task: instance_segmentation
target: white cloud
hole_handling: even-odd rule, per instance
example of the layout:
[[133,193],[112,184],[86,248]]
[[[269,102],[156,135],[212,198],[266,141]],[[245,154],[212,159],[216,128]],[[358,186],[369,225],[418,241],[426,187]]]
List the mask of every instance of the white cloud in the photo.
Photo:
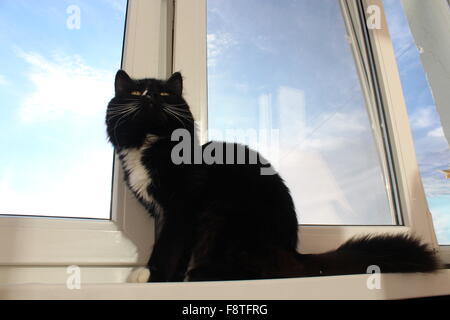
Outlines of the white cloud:
[[93,150],[87,150],[82,157],[65,159],[65,169],[55,169],[49,172],[45,165],[37,163],[33,176],[28,177],[29,181],[19,181],[22,174],[17,168],[7,169],[3,168],[0,172],[0,209],[2,214],[39,215],[57,217],[57,216],[87,218],[109,218],[109,210],[111,195],[110,185],[112,169],[112,151],[107,146]]
[[[279,169],[280,174],[285,180],[294,199],[300,221],[307,224],[383,224],[390,223],[390,216],[385,187],[381,178],[380,170],[375,161],[371,163],[371,159],[358,152],[343,154],[342,150],[332,155],[310,150],[312,151],[298,151],[282,159]],[[355,155],[360,157],[355,159]]]
[[345,110],[332,112],[326,111],[319,112],[315,119],[308,117],[307,108],[304,91],[297,89],[283,86],[278,89],[279,128],[281,132],[281,142],[286,147],[306,151],[310,149],[317,150],[321,152],[325,151],[334,150],[344,147],[346,143],[362,135],[371,136],[367,133],[370,127],[365,110],[346,106],[341,109]]
[[[279,87],[277,94],[278,114],[279,114],[280,146],[279,154],[274,154],[280,158],[273,163],[287,183],[295,200],[301,223],[372,224],[383,224],[390,223],[390,213],[381,169],[378,163],[378,156],[366,110],[361,105],[344,104],[336,111],[322,110],[308,106],[307,94],[302,90],[289,87]],[[312,111],[318,112],[314,117],[310,116]],[[272,101],[269,95],[268,104]]]
[[443,138],[445,137],[444,132],[442,127],[439,127],[435,129],[430,131],[427,135],[430,137],[434,137]]
[[436,123],[436,119],[435,115],[434,106],[426,106],[428,107],[417,108],[417,110],[409,116],[410,123],[413,129],[421,129],[430,127],[435,125]]
[[215,66],[219,57],[224,54],[225,51],[237,44],[237,41],[228,33],[212,33],[207,35],[207,40],[208,62],[208,66],[211,67]]
[[[103,121],[107,103],[114,93],[113,86],[114,74],[108,71],[100,70],[87,65],[79,56],[54,55],[48,58],[36,53],[17,50],[17,54],[26,62],[29,68],[25,75],[32,85],[32,91],[23,92],[23,100],[19,102],[18,117],[21,125],[38,124],[40,129],[36,134],[52,135],[51,130],[64,126],[68,134],[57,138],[58,143],[40,148],[42,152],[30,162],[20,157],[20,165],[0,169],[0,193],[1,213],[99,218],[107,218],[109,213],[112,158],[112,151],[101,134],[104,134]],[[58,148],[58,152],[46,152],[45,148]],[[74,145],[67,147],[61,142],[67,140]],[[89,137],[82,134],[85,128],[89,129]],[[47,122],[53,122],[50,130]],[[88,124],[87,128],[82,126]]]
[[28,80],[34,85],[34,90],[30,93],[26,94],[20,105],[19,114],[21,121],[29,123],[54,120],[64,116],[91,117],[100,113],[104,112],[107,102],[111,99],[113,92],[113,82],[114,76],[113,72],[96,69],[88,65],[77,55],[69,56],[57,55],[47,58],[37,53],[18,51],[18,55],[30,66],[27,76]]
[[[307,125],[306,131],[306,135],[301,141],[303,142],[298,146],[303,150],[315,150],[321,152],[346,149],[350,149],[354,146],[355,142],[359,142],[363,140],[371,139],[370,125],[364,110],[354,110],[351,112],[337,112],[333,113],[325,112],[320,115],[319,119],[312,123]],[[368,145],[373,144],[373,141],[367,141]]]

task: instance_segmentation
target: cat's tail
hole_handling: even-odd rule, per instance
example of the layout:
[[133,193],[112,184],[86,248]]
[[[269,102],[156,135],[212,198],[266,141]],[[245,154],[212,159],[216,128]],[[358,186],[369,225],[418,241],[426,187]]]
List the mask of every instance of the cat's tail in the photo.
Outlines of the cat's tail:
[[306,276],[360,274],[371,273],[375,271],[383,273],[426,272],[431,272],[435,271],[440,267],[440,263],[434,251],[415,237],[410,235],[371,235],[354,238],[348,241],[335,250],[320,254],[299,254],[298,258],[301,267],[299,271],[299,276]]

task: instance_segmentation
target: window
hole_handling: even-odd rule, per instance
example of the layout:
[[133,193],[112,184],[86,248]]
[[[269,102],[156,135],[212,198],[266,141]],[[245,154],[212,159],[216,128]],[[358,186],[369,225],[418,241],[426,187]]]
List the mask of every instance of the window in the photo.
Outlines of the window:
[[[296,205],[300,224],[333,225],[396,225],[396,213],[386,188],[387,172],[383,172],[379,154],[384,158],[383,151],[378,149],[372,130],[379,130],[370,119],[339,2],[335,1],[237,1],[219,1],[209,0],[207,4],[208,90],[208,122],[210,138],[220,140],[240,140],[258,150],[270,160],[289,186]],[[252,18],[248,19],[248,12],[252,12]]]
[[[355,235],[370,233],[413,232],[435,248],[436,244],[431,218],[426,212],[427,206],[419,181],[412,142],[407,127],[408,121],[393,49],[387,28],[369,27],[369,5],[377,5],[380,21],[385,24],[383,6],[381,0],[359,1],[288,1],[281,4],[277,1],[240,2],[230,1],[199,0],[188,3],[176,2],[174,50],[174,70],[181,70],[186,80],[185,95],[199,124],[204,142],[207,138],[240,141],[252,145],[274,162],[293,192],[300,218],[300,250],[305,253],[329,250]],[[307,157],[301,163],[288,163],[285,157],[277,157],[284,152],[294,157]],[[258,139],[261,131],[270,133]],[[335,141],[327,146],[326,141]],[[309,170],[302,168],[305,163]],[[308,178],[300,179],[301,174]]]
[[436,104],[423,67],[421,61],[421,53],[426,49],[417,46],[409,27],[408,22],[400,2],[395,0],[384,0],[383,4],[385,8],[392,41],[394,46],[396,59],[399,71],[410,123],[414,140],[416,154],[429,209],[432,214],[437,238],[439,243],[443,245],[450,245],[450,183],[444,170],[448,170],[450,163],[450,151],[447,139],[445,137],[439,114],[436,108]]
[[[146,77],[166,78],[172,71],[181,71],[185,78],[185,95],[199,124],[204,141],[209,128],[209,138],[235,139],[235,131],[228,135],[225,128],[274,132],[302,138],[307,147],[317,152],[325,161],[309,161],[315,166],[321,166],[330,173],[322,178],[327,184],[326,200],[320,212],[333,213],[322,217],[308,216],[301,198],[297,197],[301,222],[324,225],[301,225],[300,242],[302,253],[318,252],[334,248],[355,234],[381,232],[414,232],[434,247],[435,238],[430,217],[426,215],[427,203],[421,188],[401,85],[391,39],[386,28],[368,31],[365,25],[367,4],[375,4],[383,8],[381,0],[360,1],[346,0],[321,2],[304,0],[283,2],[283,6],[271,7],[272,1],[258,1],[255,18],[265,18],[278,33],[269,39],[260,36],[255,28],[238,18],[253,2],[206,0],[168,1],[129,0],[127,5],[126,28],[122,61],[122,67],[135,78]],[[62,283],[66,280],[66,266],[76,264],[83,268],[83,282],[124,282],[132,267],[146,264],[153,241],[152,220],[123,184],[121,170],[117,165],[113,172],[112,218],[103,220],[33,218],[0,216],[0,267],[4,281],[21,282],[24,274],[33,282],[55,281],[53,275],[58,274],[57,282]],[[35,91],[34,82],[27,83],[26,72],[49,66],[58,69],[66,65],[95,67],[94,61],[100,61],[101,69],[112,73],[119,67],[125,10],[120,1],[100,0],[96,3],[75,1],[81,9],[81,28],[77,29],[76,20],[69,21],[75,29],[66,30],[68,17],[77,16],[77,10],[65,1],[46,23],[53,37],[58,39],[58,55],[65,47],[70,54],[79,54],[84,60],[61,59],[57,64],[44,46],[30,44],[10,53],[34,54],[31,60],[37,62],[36,69],[31,69],[28,62],[22,61],[24,88],[17,89],[17,83],[11,79],[11,64],[0,70],[1,116],[13,118],[19,108],[3,108],[14,100],[11,95]],[[288,19],[280,20],[284,6],[292,6],[292,11],[300,16],[307,9],[314,17],[304,15],[305,25],[298,25],[291,44],[283,26],[294,26],[295,19],[287,12]],[[349,213],[358,211],[364,205],[355,196],[370,185],[373,189],[367,196],[372,203],[376,197],[380,200],[376,209],[356,219]],[[330,160],[330,154],[319,142],[333,138],[342,138],[335,158],[352,164],[346,172]],[[78,46],[71,49],[72,41],[60,34],[68,32],[72,38],[82,32],[94,34],[94,30],[106,38],[92,37],[91,44],[95,51],[78,37]],[[64,118],[68,122],[76,120],[78,110],[62,113],[54,107],[50,115]],[[27,13],[45,17],[47,8],[56,3],[50,1]],[[303,60],[299,62],[292,51],[276,57],[274,53],[281,48],[293,48]],[[93,14],[103,27],[83,29]],[[98,128],[103,131],[103,117],[107,100],[101,102],[101,118],[92,117],[92,123],[102,121]],[[222,16],[226,15],[246,28],[233,29]],[[110,176],[112,149],[103,163]],[[239,72],[234,63],[252,67],[252,72]],[[104,41],[111,39],[117,50],[104,50]],[[354,179],[363,181],[358,190],[353,190],[349,185]],[[322,70],[326,77],[312,71],[312,81],[303,70]],[[286,166],[284,176],[297,173],[294,166]],[[279,106],[284,106],[290,114],[301,115],[299,124]],[[351,147],[352,130],[358,132],[356,147]],[[64,31],[51,27],[58,19],[62,20]],[[278,149],[298,152],[293,146],[280,144]],[[11,2],[2,2],[2,9],[22,5]],[[229,5],[233,2],[245,9],[234,12]],[[105,8],[97,15],[96,6],[104,6],[113,10],[106,14]],[[353,162],[345,157],[345,153],[357,155],[358,161]],[[234,101],[246,107],[245,112],[234,108]],[[109,176],[99,185],[111,188]],[[254,49],[248,60],[238,60],[249,53],[248,48]],[[98,51],[111,54],[110,58],[98,57]],[[2,135],[0,144],[8,146],[10,142]],[[300,107],[290,104],[291,100],[300,101]],[[322,94],[323,88],[339,88]],[[2,46],[0,54],[6,54],[8,47]],[[7,33],[0,41],[12,40]],[[98,207],[109,207],[109,199]],[[269,15],[263,16],[263,12],[272,8]],[[271,157],[267,148],[260,151]],[[40,24],[33,32],[43,31]],[[2,191],[11,184],[2,183]],[[336,204],[336,199],[350,199]],[[323,21],[315,22],[317,14]],[[324,65],[316,63],[315,55]],[[322,41],[312,41],[319,35]],[[41,212],[24,213],[50,215]],[[92,213],[90,217],[97,217],[98,212]],[[267,67],[267,62],[273,62],[272,67]],[[273,15],[279,19],[266,19]],[[248,142],[258,144],[258,139]],[[87,73],[92,69],[83,67]]]
[[[25,41],[21,52],[34,52],[30,59],[37,64],[33,69],[18,56],[13,55],[18,51],[8,51],[12,45],[2,46],[0,54],[11,54],[10,61],[22,61],[20,77],[24,75],[24,89],[17,89],[17,83],[6,77],[6,69],[0,71],[5,77],[0,89],[7,104],[16,103],[11,97],[13,93],[20,97],[21,90],[33,93],[36,89],[33,82],[28,83],[27,72],[37,70],[42,78],[50,73],[41,68],[50,68],[62,81],[47,81],[61,90],[66,90],[63,85],[80,79],[80,75],[90,75],[88,85],[79,80],[76,87],[85,88],[95,101],[88,101],[96,110],[76,110],[73,104],[66,105],[61,103],[64,113],[57,109],[58,102],[54,100],[46,115],[56,117],[65,124],[71,135],[60,128],[58,132],[47,132],[45,137],[50,141],[58,141],[64,132],[72,144],[79,143],[74,148],[88,151],[92,148],[104,155],[102,173],[93,180],[85,179],[82,190],[73,195],[68,203],[55,208],[55,215],[63,219],[49,218],[49,212],[31,212],[32,215],[40,214],[45,216],[18,216],[24,212],[14,211],[0,217],[0,267],[2,283],[42,282],[65,283],[67,277],[66,268],[74,264],[82,268],[83,283],[96,282],[125,282],[132,267],[146,265],[153,242],[153,220],[123,184],[123,173],[119,165],[114,167],[112,180],[113,151],[106,140],[104,118],[107,104],[113,93],[115,72],[119,69],[123,45],[122,68],[135,78],[148,77],[165,78],[171,73],[172,51],[173,2],[139,0],[119,1],[101,0],[94,4],[89,1],[63,2],[48,1],[37,6],[26,1],[2,3],[2,8],[20,8],[8,11],[8,17],[13,15],[22,17],[25,12],[35,20],[27,20],[21,30],[27,25],[40,36],[42,45],[34,38],[23,35],[31,43]],[[2,100],[0,111],[17,120],[18,110],[5,108]],[[56,123],[55,119],[44,118],[45,123],[35,123],[33,129],[39,125],[42,130]],[[45,145],[46,151],[41,153],[41,158],[52,152],[64,153],[56,148],[64,144],[52,146]],[[101,159],[88,159],[88,154],[82,154],[79,160],[79,167]],[[68,95],[81,102],[80,92],[61,92],[57,97]],[[94,211],[95,204],[89,202],[97,194],[106,196]],[[54,194],[40,190],[51,201],[57,202]],[[80,214],[71,207],[83,206],[87,209]],[[52,98],[53,91],[47,91],[44,95]],[[81,17],[80,30],[77,24],[78,13]],[[69,74],[61,69],[69,65]],[[6,33],[0,40],[10,39]],[[7,141],[2,134],[0,144]],[[28,133],[40,135],[29,128]],[[93,193],[83,198],[87,190]],[[89,129],[86,133],[75,129]],[[25,198],[19,198],[21,202],[30,201]],[[70,219],[89,217],[97,219]],[[12,209],[22,208],[20,203]],[[97,68],[105,72],[96,73]],[[0,214],[4,213],[0,203]],[[75,29],[67,29],[68,24]],[[16,41],[22,43],[18,35]],[[51,59],[61,57],[56,62]],[[52,36],[47,37],[45,31]]]
[[0,114],[2,133],[0,139],[0,147],[3,151],[0,160],[0,215],[21,215],[110,219],[110,212],[113,150],[107,142],[104,127],[104,112],[106,104],[113,94],[113,81],[116,70],[120,68],[126,7],[126,0],[108,1],[17,1],[2,1],[0,16],[0,58],[4,61],[0,75]]

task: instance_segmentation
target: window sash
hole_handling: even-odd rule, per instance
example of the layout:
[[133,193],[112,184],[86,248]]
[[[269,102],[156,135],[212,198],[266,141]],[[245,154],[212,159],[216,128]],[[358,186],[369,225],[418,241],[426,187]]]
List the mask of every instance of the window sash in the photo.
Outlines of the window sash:
[[376,61],[371,48],[371,40],[366,21],[366,17],[364,4],[360,1],[348,1],[344,0],[340,1],[343,15],[352,41],[356,67],[359,73],[364,94],[369,118],[374,128],[372,131],[379,151],[379,161],[383,170],[385,184],[393,220],[393,225],[404,226],[403,209],[399,194],[399,189],[393,156],[390,137],[391,133],[388,128],[386,122],[386,108],[383,101],[381,89],[378,82],[378,76],[375,65]]
[[[359,71],[367,74],[362,80],[369,106],[384,106],[385,118],[380,118],[375,107],[369,108],[369,114],[375,125],[384,127],[385,131],[376,133],[376,141],[391,147],[386,149],[387,157],[381,157],[383,167],[386,173],[386,185],[393,185],[389,192],[394,209],[402,212],[402,216],[396,217],[397,226],[299,226],[299,247],[302,252],[315,252],[333,249],[353,236],[366,233],[415,233],[435,249],[437,245],[430,214],[422,214],[428,212],[425,197],[418,173],[418,168],[411,135],[394,54],[387,27],[380,30],[369,30],[370,47],[361,31],[349,34],[356,47],[361,48],[360,52],[354,51],[355,59]],[[206,138],[208,116],[207,101],[207,59],[206,0],[192,0],[188,3],[181,1],[176,3],[174,46],[174,70],[181,70],[187,79],[185,91],[186,98],[198,122],[204,142]],[[374,4],[383,8],[380,0],[366,1],[340,0],[346,26],[355,25],[361,29],[366,22],[360,11]],[[379,97],[374,94],[374,87],[379,90]],[[367,53],[373,54],[373,61],[369,60]],[[383,26],[387,25],[382,11]],[[394,201],[398,197],[398,204]],[[383,151],[385,146],[380,146]]]
[[366,8],[372,5],[378,6],[381,10],[382,25],[381,29],[373,29],[369,34],[375,62],[375,70],[378,80],[378,85],[380,89],[382,102],[386,110],[386,124],[391,136],[391,142],[392,152],[399,189],[399,193],[403,210],[404,225],[434,248],[438,248],[431,215],[429,211],[416,157],[407,111],[395,56],[381,0],[361,0],[361,4]]
[[[154,240],[153,221],[145,210],[128,190],[123,181],[123,173],[116,158],[113,176],[112,221],[98,220],[67,219],[32,217],[0,217],[0,272],[7,266],[31,266],[63,267],[72,265],[85,266],[116,266],[120,268],[110,268],[111,274],[110,278],[117,278],[118,271],[123,276],[128,267],[146,265]],[[124,42],[122,67],[135,77],[146,77],[165,78],[171,73],[172,49],[173,0],[129,0],[127,8],[126,30]],[[37,272],[35,278],[41,280]]]

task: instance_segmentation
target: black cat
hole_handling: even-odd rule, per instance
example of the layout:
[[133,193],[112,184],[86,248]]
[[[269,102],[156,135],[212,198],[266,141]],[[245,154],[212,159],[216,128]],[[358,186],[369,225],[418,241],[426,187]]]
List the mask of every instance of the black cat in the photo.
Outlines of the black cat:
[[[298,235],[298,225],[294,205],[288,189],[278,174],[262,174],[270,165],[255,152],[242,145],[213,142],[199,146],[194,120],[186,101],[182,98],[183,84],[181,73],[176,73],[167,81],[152,79],[133,80],[123,71],[119,71],[116,76],[115,87],[116,94],[109,104],[106,119],[108,135],[121,160],[128,186],[139,200],[156,219],[156,239],[148,266],[151,272],[150,281],[190,281],[255,279],[365,273],[369,266],[376,265],[384,272],[430,272],[438,269],[438,261],[432,250],[412,236],[399,235],[369,236],[352,239],[335,250],[324,254],[310,255],[297,253]],[[179,149],[181,139],[173,139],[173,132],[187,132],[192,140],[188,148]],[[194,156],[202,153],[210,158],[200,160]]]

